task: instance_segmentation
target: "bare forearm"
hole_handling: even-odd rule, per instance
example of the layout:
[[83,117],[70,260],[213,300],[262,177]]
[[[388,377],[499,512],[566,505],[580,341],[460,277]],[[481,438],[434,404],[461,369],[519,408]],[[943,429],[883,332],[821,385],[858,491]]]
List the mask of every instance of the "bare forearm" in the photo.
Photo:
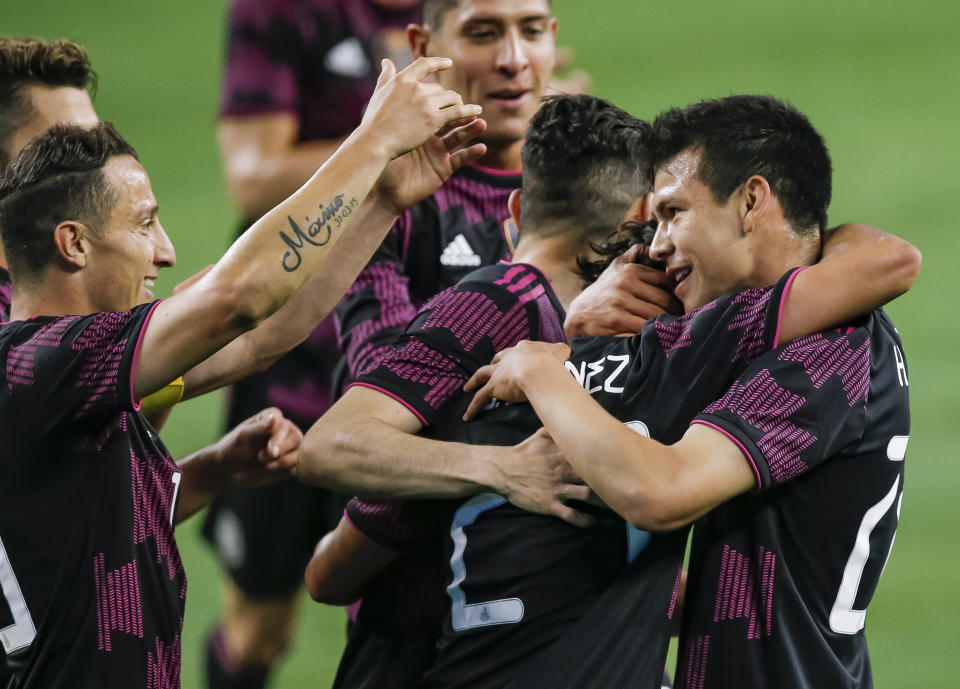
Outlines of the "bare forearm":
[[[562,366],[552,359],[545,359],[542,363],[532,366],[522,382],[523,389],[545,427],[569,463],[577,473],[610,508],[631,521],[647,519],[638,512],[655,497],[661,497],[671,483],[676,463],[671,461],[672,448],[641,437],[610,414],[589,395]],[[656,528],[657,519],[644,522],[644,528]]]
[[452,498],[498,489],[497,471],[491,458],[498,448],[432,440],[398,430],[376,420],[354,425],[329,412],[307,433],[301,452],[297,472],[298,478],[305,483],[320,485],[335,491],[369,497],[422,498]]
[[286,353],[305,340],[321,321],[331,312],[367,262],[392,225],[396,217],[393,210],[378,198],[370,197],[359,207],[354,220],[354,231],[347,233],[333,248],[328,259],[329,269],[318,272],[305,284],[278,310],[255,329],[244,334],[184,375],[185,386],[184,398],[191,398],[230,384],[251,374],[265,369]]
[[176,463],[182,473],[174,515],[174,524],[178,524],[188,518],[208,505],[216,495],[226,488],[229,479],[218,467],[219,463],[218,446],[214,444],[197,451]]

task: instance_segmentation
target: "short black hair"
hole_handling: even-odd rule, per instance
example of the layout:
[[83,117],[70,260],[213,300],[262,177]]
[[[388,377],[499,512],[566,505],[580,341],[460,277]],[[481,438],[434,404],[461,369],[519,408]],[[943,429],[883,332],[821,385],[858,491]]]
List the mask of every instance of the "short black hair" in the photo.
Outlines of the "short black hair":
[[[616,258],[635,245],[640,244],[648,247],[652,244],[657,228],[657,221],[650,220],[645,222],[627,221],[622,224],[618,236],[608,241],[596,242],[592,243],[591,248],[600,258],[595,260],[582,256],[578,258],[578,274],[588,284],[595,282]],[[652,259],[647,251],[635,262],[660,270],[665,270],[665,263]]]
[[550,236],[570,232],[586,245],[592,241],[599,241],[615,233],[636,200],[650,191],[650,126],[603,99],[586,95],[558,95],[544,99],[543,105],[533,118],[522,149],[522,186],[520,231]]
[[[463,0],[421,0],[421,15],[423,24],[437,30],[441,29],[443,17],[448,11],[458,6]],[[548,0],[548,5],[552,6],[552,0]]]
[[127,155],[138,159],[136,151],[109,122],[102,122],[91,129],[70,125],[56,125],[30,142],[0,177],[0,237],[6,250],[10,271],[15,282],[36,277],[49,263],[55,254],[53,231],[61,222],[68,220],[82,222],[96,232],[103,232],[118,196],[104,175],[103,168],[111,157]]
[[764,176],[782,206],[785,217],[797,232],[807,234],[825,230],[827,223],[827,209],[831,201],[832,171],[830,157],[823,139],[805,116],[787,102],[766,95],[735,95],[729,97],[703,101],[682,109],[671,109],[659,115],[653,122],[654,146],[653,174],[681,152],[691,149],[700,151],[698,178],[710,189],[714,200],[719,204],[725,203],[736,189],[754,175]]
[[95,88],[96,78],[88,54],[83,46],[68,40],[48,42],[39,38],[22,38],[0,37],[0,171],[10,163],[11,155],[10,147],[15,132],[26,124],[33,114],[33,106],[28,96],[24,93],[24,87],[32,85],[55,87]]

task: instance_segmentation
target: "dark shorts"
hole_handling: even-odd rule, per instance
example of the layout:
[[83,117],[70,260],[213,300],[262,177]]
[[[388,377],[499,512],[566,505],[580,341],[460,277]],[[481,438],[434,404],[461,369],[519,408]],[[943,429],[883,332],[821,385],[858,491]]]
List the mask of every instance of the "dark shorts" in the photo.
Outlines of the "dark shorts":
[[[340,521],[347,499],[323,489],[302,485],[293,478],[267,487],[234,491],[218,497],[207,512],[201,532],[216,552],[222,565],[240,589],[251,599],[270,599],[289,596],[303,585],[304,570],[318,541]],[[327,319],[306,341],[266,370],[238,382],[231,388],[227,427],[231,428],[267,407],[276,406],[305,433],[330,405],[332,368],[338,357],[332,319]]]
[[292,479],[265,487],[231,492],[217,498],[208,511],[203,526],[203,535],[216,551],[221,564],[244,594],[253,599],[270,599],[290,596],[303,585],[304,570],[317,543],[323,535],[335,527],[342,514],[347,499],[322,489],[305,486]]

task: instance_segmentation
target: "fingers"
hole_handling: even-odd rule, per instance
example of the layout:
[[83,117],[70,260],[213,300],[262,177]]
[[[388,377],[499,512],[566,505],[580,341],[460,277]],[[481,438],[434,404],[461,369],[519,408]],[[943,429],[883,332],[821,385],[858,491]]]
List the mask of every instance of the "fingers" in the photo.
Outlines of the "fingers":
[[377,79],[376,88],[380,88],[384,84],[390,80],[396,73],[396,67],[391,59],[383,59],[381,62],[381,72]]
[[452,123],[448,123],[447,132],[439,134],[443,139],[446,148],[448,152],[453,152],[457,150],[467,143],[481,135],[486,129],[487,124],[485,120],[481,119],[474,119],[468,122],[456,121]]
[[583,485],[562,485],[556,492],[556,497],[561,500],[575,500],[585,502],[590,502],[593,493],[589,486]]
[[293,423],[287,419],[283,419],[276,426],[266,444],[267,454],[272,459],[276,459],[281,457],[290,453],[296,453],[300,446],[303,436],[302,432]]
[[493,398],[492,392],[489,385],[484,385],[475,395],[463,416],[463,421],[468,421],[472,418],[488,404]]
[[592,516],[579,511],[559,501],[550,506],[551,513],[569,523],[582,528],[590,527],[594,524],[595,520]]
[[494,363],[479,368],[464,385],[463,390],[467,392],[485,385],[491,378],[495,370]]
[[456,171],[465,165],[476,163],[486,154],[487,149],[486,144],[478,143],[451,155],[450,162],[452,171]]
[[[400,72],[399,74],[403,76],[407,76],[415,80],[419,80],[430,74],[450,68],[454,64],[451,59],[443,57],[421,57],[416,60],[410,65]],[[389,60],[384,61],[389,63]]]
[[444,118],[442,127],[446,127],[449,123],[476,117],[482,113],[482,107],[474,104],[461,104],[457,105],[451,105],[440,109],[439,115]]

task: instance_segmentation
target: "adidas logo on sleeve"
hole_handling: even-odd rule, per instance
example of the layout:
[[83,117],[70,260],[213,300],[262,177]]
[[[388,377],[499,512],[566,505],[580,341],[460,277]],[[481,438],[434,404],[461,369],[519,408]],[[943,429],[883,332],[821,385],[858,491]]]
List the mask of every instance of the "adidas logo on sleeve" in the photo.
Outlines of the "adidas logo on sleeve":
[[475,253],[471,247],[463,234],[458,234],[455,238],[443,251],[440,257],[440,263],[445,266],[481,266],[481,257]]

